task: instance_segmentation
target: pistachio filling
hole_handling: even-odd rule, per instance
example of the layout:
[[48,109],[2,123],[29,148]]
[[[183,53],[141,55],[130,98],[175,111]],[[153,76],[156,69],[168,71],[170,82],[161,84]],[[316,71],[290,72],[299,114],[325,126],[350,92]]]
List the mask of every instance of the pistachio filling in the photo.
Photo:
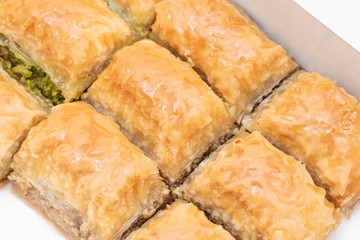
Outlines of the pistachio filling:
[[41,97],[45,102],[51,106],[57,105],[61,103],[65,100],[61,92],[54,84],[48,75],[37,65],[25,60],[22,56],[23,54],[13,52],[9,46],[5,41],[0,41],[0,63],[5,71],[12,77],[20,82],[24,85],[28,87],[33,93]]

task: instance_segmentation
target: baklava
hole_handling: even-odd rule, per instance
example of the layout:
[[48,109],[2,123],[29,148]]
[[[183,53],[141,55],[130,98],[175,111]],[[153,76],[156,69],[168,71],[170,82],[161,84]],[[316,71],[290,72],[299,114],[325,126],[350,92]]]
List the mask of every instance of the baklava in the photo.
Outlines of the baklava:
[[157,162],[161,172],[170,184],[178,183],[186,173],[190,171],[194,164],[200,161],[203,154],[213,145],[219,142],[228,133],[234,121],[221,99],[208,87],[188,64],[175,57],[166,49],[149,40],[142,40],[131,46],[125,47],[115,54],[112,63],[101,73],[99,77],[83,96],[86,101],[90,103],[100,112],[110,116],[120,125],[122,130],[129,140],[144,150],[145,154]]
[[256,111],[244,119],[244,124],[249,131],[259,131],[273,143],[299,160],[305,163],[315,182],[327,190],[329,199],[334,202],[337,207],[344,209],[351,207],[360,197],[360,151],[359,147],[360,137],[360,107],[358,101],[353,97],[349,95],[334,82],[318,74],[300,71],[296,73],[267,100],[262,103]]
[[304,165],[290,156],[277,149],[258,132],[251,133],[241,131],[236,137],[216,151],[193,172],[183,185],[175,190],[175,194],[198,205],[202,209],[208,212],[213,219],[223,224],[237,239],[250,240],[258,239],[281,240],[313,240],[324,239],[340,222],[342,215],[339,210],[334,208],[333,204],[327,201],[325,197],[325,190],[315,185]]
[[49,218],[62,228],[69,239],[107,240],[120,238],[137,220],[149,218],[162,203],[168,195],[168,191],[160,176],[155,163],[144,155],[141,150],[130,143],[120,131],[118,125],[110,118],[97,113],[91,106],[83,102],[73,102],[59,105],[53,108],[51,115],[30,131],[28,136],[14,157],[13,170],[9,178],[13,181],[16,191],[28,201],[42,208]]
[[42,106],[28,93],[21,86],[17,84],[16,80],[10,78],[7,73],[0,69],[0,137],[0,181],[5,178],[10,169],[10,162],[14,154],[19,148],[22,141],[23,141],[31,127],[35,125],[44,118],[46,117],[46,112]]
[[0,57],[0,61],[4,69],[11,75],[29,88],[33,93],[44,97],[44,101],[47,101],[49,105],[53,105],[79,98],[81,94],[96,78],[98,74],[109,61],[114,53],[133,38],[133,33],[120,16],[110,10],[102,0],[3,0],[0,4]]
[[197,69],[206,76],[208,82],[215,92],[233,107],[238,122],[246,112],[250,112],[255,104],[286,76],[296,68],[296,64],[281,46],[277,45],[265,35],[247,15],[226,0],[163,0],[155,6],[156,20],[152,28],[152,38],[169,45]]
[[197,209],[197,207],[192,204],[177,199],[168,209],[162,211],[155,216],[146,223],[138,230],[128,237],[127,240],[205,240],[235,240],[231,235],[220,226],[213,223],[208,220],[203,212]]
[[152,24],[155,20],[155,12],[154,7],[156,3],[162,0],[104,0],[108,2],[110,8],[120,14],[138,34],[139,38],[145,37],[148,33]]

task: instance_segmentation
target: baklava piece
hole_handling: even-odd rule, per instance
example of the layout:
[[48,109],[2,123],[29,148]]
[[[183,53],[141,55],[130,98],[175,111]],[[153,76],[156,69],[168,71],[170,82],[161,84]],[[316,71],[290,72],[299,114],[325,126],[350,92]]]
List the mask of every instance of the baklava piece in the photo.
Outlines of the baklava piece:
[[152,24],[155,20],[155,12],[154,7],[156,3],[162,0],[106,0],[108,3],[110,8],[121,15],[137,33],[139,38],[145,37],[148,33]]
[[194,67],[206,75],[207,80],[216,93],[229,103],[234,109],[238,122],[246,112],[250,112],[255,104],[285,77],[297,67],[295,63],[282,47],[270,40],[246,14],[227,1],[223,0],[163,0],[154,7],[157,15],[155,23],[152,28],[153,32],[152,37],[158,41],[166,43],[187,59]]
[[244,121],[246,128],[251,131],[259,131],[273,143],[299,160],[305,163],[316,183],[327,190],[329,199],[334,202],[336,206],[344,210],[352,206],[360,197],[360,107],[358,101],[329,79],[324,77],[317,73],[310,73],[298,71],[266,101],[260,105],[257,111],[247,117]]
[[317,240],[324,239],[337,225],[341,219],[342,215],[325,197],[325,190],[315,185],[304,165],[274,147],[258,132],[251,134],[241,131],[235,138],[215,152],[192,173],[183,186],[175,189],[175,194],[189,201],[193,201],[202,209],[208,212],[212,218],[221,223],[235,236],[239,239],[248,240],[260,239],[279,240]]
[[28,201],[42,208],[49,218],[62,228],[69,239],[107,240],[120,238],[137,220],[149,218],[163,202],[168,194],[168,190],[162,181],[155,163],[144,155],[141,150],[132,145],[120,131],[118,125],[110,118],[97,113],[91,106],[83,102],[77,102],[58,105],[52,109],[52,113],[48,118],[32,129],[13,160],[13,171],[9,178],[13,181],[16,190]]
[[146,223],[137,231],[128,237],[127,240],[204,240],[235,240],[232,236],[220,226],[213,223],[208,220],[203,212],[197,209],[193,204],[184,202],[180,200],[176,200],[169,208],[160,212]]
[[26,136],[31,127],[35,125],[46,117],[46,112],[30,94],[26,92],[24,88],[17,84],[16,80],[12,79],[4,72],[0,68],[0,181],[5,178],[10,168],[10,162],[13,156]]
[[79,98],[81,94],[96,78],[114,53],[133,38],[133,34],[130,29],[120,16],[108,9],[105,2],[100,0],[3,0],[0,5],[0,62],[5,70],[13,77],[28,87],[34,94],[42,96],[49,105],[53,105]]
[[171,184],[181,181],[183,177],[211,146],[217,142],[228,133],[234,121],[230,116],[224,104],[187,63],[183,62],[175,57],[166,49],[149,40],[142,40],[129,47],[125,47],[115,54],[113,62],[101,73],[99,77],[83,96],[85,100],[93,105],[100,112],[110,116],[118,122],[128,139],[142,149],[151,158],[156,161],[162,173]]

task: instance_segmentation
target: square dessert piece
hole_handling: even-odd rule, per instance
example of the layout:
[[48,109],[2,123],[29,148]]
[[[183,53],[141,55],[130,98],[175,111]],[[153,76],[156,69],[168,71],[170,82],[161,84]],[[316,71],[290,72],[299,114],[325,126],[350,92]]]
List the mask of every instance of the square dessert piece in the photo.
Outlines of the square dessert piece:
[[147,222],[138,230],[131,234],[126,240],[206,240],[235,240],[231,235],[220,226],[213,223],[208,220],[203,212],[197,209],[197,207],[192,204],[177,199],[168,209],[162,211]]
[[156,5],[155,10],[157,15],[155,24],[153,26],[153,38],[169,45],[188,60],[194,67],[206,75],[207,80],[216,93],[229,103],[234,109],[238,122],[246,112],[250,112],[255,104],[286,76],[297,67],[295,63],[282,47],[270,40],[246,14],[227,1],[223,0],[164,0]]
[[128,22],[131,27],[136,30],[139,35],[139,37],[143,37],[147,35],[149,29],[155,20],[155,12],[154,7],[156,3],[162,0],[106,0],[108,3],[110,8],[115,11],[119,13]]
[[0,39],[0,45],[8,48],[5,54],[0,52],[0,56],[10,63],[6,64],[4,69],[9,73],[28,86],[35,93],[43,96],[51,104],[55,105],[64,101],[66,102],[79,98],[81,94],[96,78],[114,53],[133,38],[133,33],[119,15],[111,11],[103,0],[3,0],[0,5],[0,32],[4,35]]
[[45,118],[47,113],[45,111],[32,96],[13,79],[10,78],[4,71],[0,69],[0,181],[6,176],[10,168],[10,162],[15,152],[19,149],[20,145],[25,138],[30,128]]
[[272,145],[258,132],[251,134],[241,131],[236,137],[216,151],[193,172],[182,187],[175,189],[175,194],[187,200],[192,201],[205,210],[217,221],[223,223],[228,230],[239,239],[300,240],[317,240],[324,239],[337,225],[340,221],[342,216],[339,210],[334,208],[333,204],[327,201],[325,197],[325,190],[315,185],[304,165],[279,150]]
[[288,80],[266,101],[261,104],[256,112],[246,117],[244,124],[249,131],[259,131],[274,144],[295,157],[305,163],[316,183],[327,190],[329,199],[334,202],[336,206],[344,210],[352,206],[360,197],[360,150],[359,146],[360,138],[360,107],[358,101],[329,79],[324,77],[317,73],[310,73],[299,71]]
[[123,234],[127,230],[139,220],[149,218],[162,203],[168,194],[168,190],[162,181],[155,163],[144,155],[141,150],[130,143],[120,131],[118,126],[112,119],[97,112],[89,105],[83,102],[77,102],[59,105],[53,108],[52,113],[48,118],[32,129],[13,160],[13,172],[9,178],[13,181],[16,190],[28,201],[38,206],[62,229],[69,239],[107,240],[120,238]]
[[99,77],[83,96],[85,100],[93,105],[100,112],[113,117],[129,140],[144,150],[145,154],[157,162],[161,172],[171,184],[181,181],[183,177],[210,147],[229,132],[234,120],[228,113],[227,109],[222,101],[201,79],[191,67],[174,56],[166,49],[149,40],[142,40],[131,46],[125,47],[115,54],[113,62],[101,73]]

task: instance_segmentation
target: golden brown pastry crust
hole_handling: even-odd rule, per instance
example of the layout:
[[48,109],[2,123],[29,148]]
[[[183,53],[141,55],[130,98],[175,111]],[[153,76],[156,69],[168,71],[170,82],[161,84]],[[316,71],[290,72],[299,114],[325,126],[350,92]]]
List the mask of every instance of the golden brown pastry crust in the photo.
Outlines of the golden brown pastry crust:
[[0,32],[19,44],[22,49],[26,53],[49,74],[57,87],[61,89],[67,101],[77,98],[95,79],[113,53],[129,41],[132,37],[131,31],[124,21],[115,13],[111,12],[102,0],[3,0],[0,6]]
[[142,40],[129,47],[125,47],[116,54],[112,63],[101,73],[99,77],[83,96],[84,99],[93,105],[101,112],[111,116],[119,123],[126,136],[135,144],[144,150],[146,154],[156,161],[162,173],[172,183],[179,181],[194,161],[198,161],[211,145],[227,134],[234,121],[229,115],[224,104],[211,90],[191,68],[188,64],[171,55],[169,51],[149,40]]
[[169,208],[159,213],[146,223],[142,227],[127,238],[127,240],[182,240],[186,239],[193,240],[235,240],[227,231],[225,231],[222,227],[211,222],[206,218],[204,212],[200,211],[192,204],[177,199]]
[[[168,191],[161,179],[155,163],[143,155],[142,151],[130,143],[119,130],[117,125],[109,118],[98,113],[89,105],[83,102],[77,102],[68,104],[63,104],[53,108],[51,116],[32,129],[19,151],[14,158],[14,170],[11,179],[19,184],[25,193],[34,188],[50,203],[44,204],[38,199],[40,205],[47,211],[47,208],[53,208],[63,215],[63,222],[75,222],[78,232],[68,232],[73,238],[98,239],[112,239],[116,237],[120,237],[139,216],[146,218],[150,217],[155,211],[154,204],[162,202]],[[60,225],[66,231],[75,230],[67,225]],[[54,217],[58,224],[63,223]]]
[[314,184],[304,165],[274,147],[262,136],[257,132],[250,134],[241,132],[231,141],[209,157],[190,177],[184,185],[175,190],[176,194],[188,200],[192,200],[208,211],[212,217],[224,223],[234,236],[243,239],[272,239],[283,240],[324,239],[337,225],[341,219],[341,212],[325,199],[325,191]]
[[8,173],[10,166],[10,162],[13,156],[20,146],[21,142],[23,141],[31,127],[35,125],[46,117],[46,112],[23,88],[16,83],[16,80],[12,79],[0,68],[0,180],[2,180]]
[[155,12],[154,8],[156,3],[160,2],[162,0],[108,0],[110,8],[115,10],[115,11],[120,13],[121,15],[125,14],[124,18],[128,20],[131,26],[136,27],[146,28],[150,26],[154,22],[155,18]]
[[267,101],[261,104],[258,110],[243,122],[249,131],[260,131],[276,145],[305,163],[318,184],[327,189],[330,198],[336,206],[345,209],[353,205],[360,197],[360,151],[358,145],[360,141],[360,107],[358,101],[336,85],[333,81],[316,73],[308,73],[299,71]]
[[268,94],[271,89],[290,72],[296,68],[296,64],[283,49],[268,38],[247,16],[225,0],[164,0],[156,5],[155,10],[157,15],[155,23],[152,28],[154,32],[162,41],[166,42],[206,75],[208,81],[214,90],[236,109],[236,119],[240,120],[244,112],[249,112],[262,96]]

